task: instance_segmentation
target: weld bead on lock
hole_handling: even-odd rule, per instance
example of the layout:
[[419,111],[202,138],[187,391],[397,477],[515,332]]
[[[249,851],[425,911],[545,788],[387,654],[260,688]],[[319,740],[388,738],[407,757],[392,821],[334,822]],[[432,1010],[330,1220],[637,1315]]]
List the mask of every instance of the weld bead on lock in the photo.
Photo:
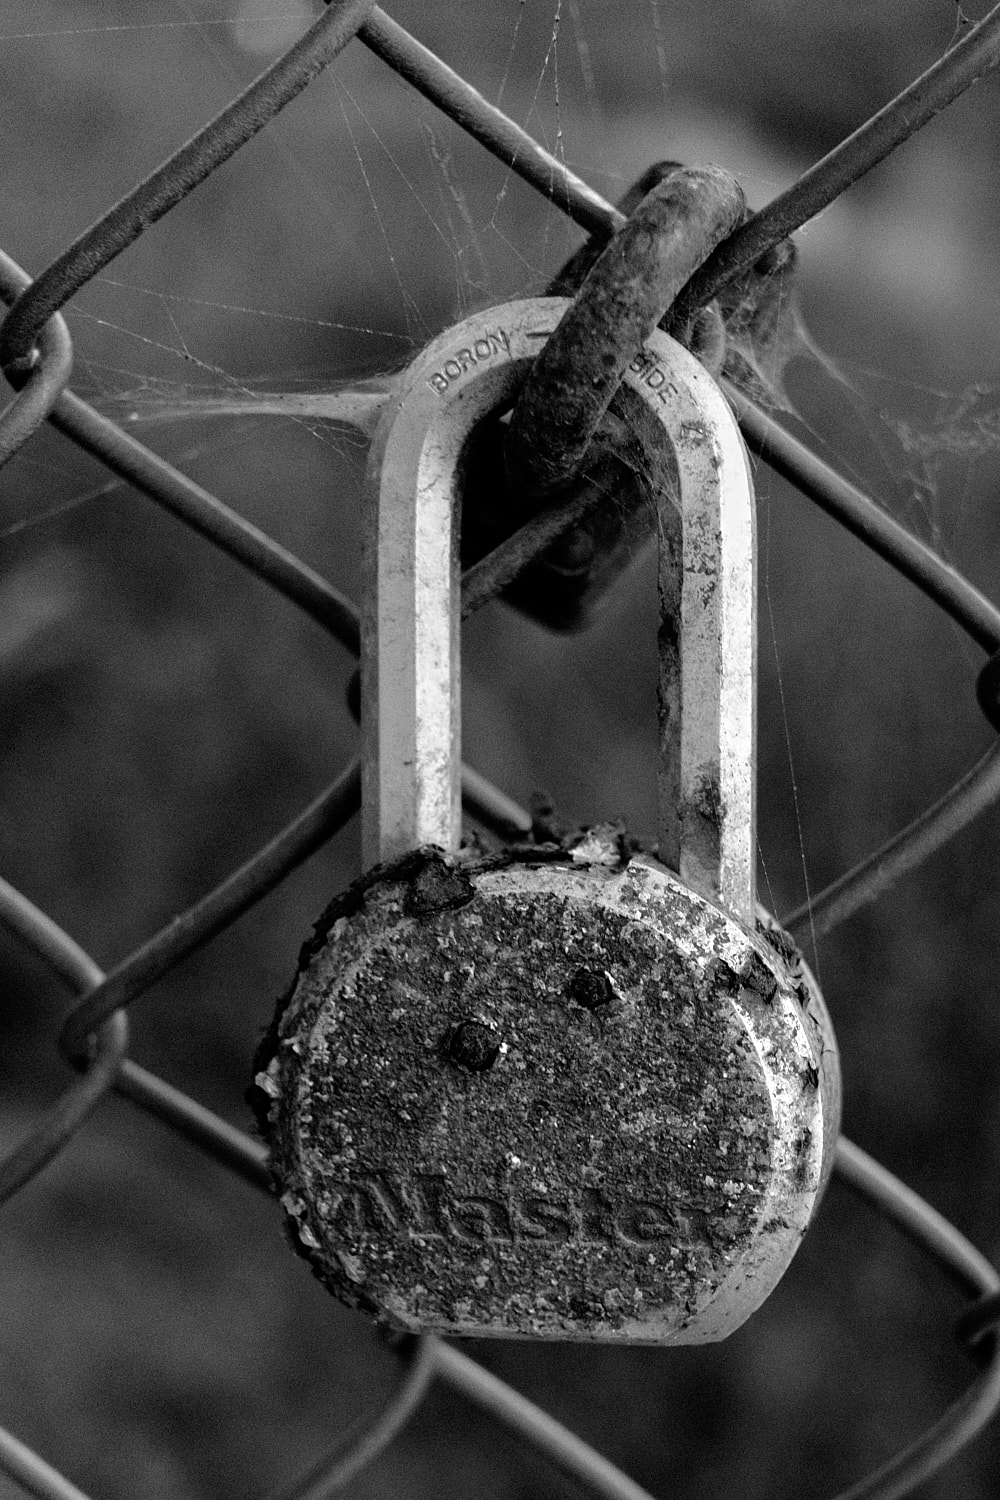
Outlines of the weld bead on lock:
[[335,1295],[397,1329],[467,1335],[679,1344],[722,1338],[745,1320],[778,1282],[805,1232],[830,1173],[840,1105],[836,1045],[819,989],[791,942],[758,913],[755,885],[755,602],[753,514],[748,465],[735,422],[719,390],[689,352],[656,330],[624,372],[638,440],[651,446],[660,551],[660,733],[658,858],[635,853],[612,826],[556,848],[477,855],[460,846],[457,516],[464,448],[481,422],[510,407],[532,361],[568,308],[564,299],[537,299],[479,312],[431,344],[409,370],[375,434],[369,461],[362,671],[364,877],[323,916],[259,1057],[256,1100],[292,1240]]

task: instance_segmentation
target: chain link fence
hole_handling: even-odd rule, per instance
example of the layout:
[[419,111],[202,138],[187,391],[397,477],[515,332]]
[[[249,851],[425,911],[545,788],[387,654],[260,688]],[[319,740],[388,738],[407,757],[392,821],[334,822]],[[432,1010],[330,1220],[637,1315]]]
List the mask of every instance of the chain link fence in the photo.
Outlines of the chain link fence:
[[[0,255],[0,294],[10,309],[0,331],[0,361],[16,393],[0,417],[0,462],[21,451],[45,422],[294,604],[354,655],[360,646],[357,610],[325,578],[71,391],[72,343],[60,310],[124,250],[253,137],[355,38],[584,230],[602,241],[615,232],[624,216],[369,0],[334,0],[285,53],[223,111],[76,240],[32,281],[8,255]],[[264,1193],[271,1192],[265,1155],[260,1145],[130,1058],[127,1011],[154,984],[258,903],[353,817],[360,802],[359,770],[354,762],[243,865],[107,973],[19,890],[0,883],[0,920],[78,998],[62,1030],[62,1049],[77,1073],[60,1098],[0,1161],[0,1199],[22,1190],[85,1127],[92,1110],[111,1089],[131,1100],[210,1159]],[[912,1443],[841,1497],[899,1497],[926,1481],[978,1434],[1000,1406],[1000,1275],[955,1228],[857,1146],[840,1141],[837,1173],[917,1246],[968,1301],[955,1331],[978,1367],[966,1392]],[[722,244],[688,283],[673,312],[678,322],[746,273],[771,248],[828,206],[848,187],[1000,62],[1000,7],[968,29],[933,67]],[[379,1413],[285,1490],[287,1500],[317,1500],[345,1485],[386,1449],[437,1383],[477,1404],[593,1494],[640,1500],[647,1492],[551,1416],[453,1346],[424,1337],[398,1342],[398,1383]],[[979,701],[992,726],[1000,728],[1000,608],[740,392],[729,389],[746,441],[754,452],[930,598],[988,658],[979,679]],[[862,909],[1000,798],[1000,749],[992,748],[958,783],[898,835],[783,921],[793,931],[819,938]],[[10,1432],[0,1433],[0,1468],[28,1494],[79,1500],[83,1492]],[[490,600],[551,541],[551,533],[535,527],[514,538],[477,569],[465,612]],[[523,835],[532,818],[484,779],[469,771],[462,791],[469,813],[501,839]]]

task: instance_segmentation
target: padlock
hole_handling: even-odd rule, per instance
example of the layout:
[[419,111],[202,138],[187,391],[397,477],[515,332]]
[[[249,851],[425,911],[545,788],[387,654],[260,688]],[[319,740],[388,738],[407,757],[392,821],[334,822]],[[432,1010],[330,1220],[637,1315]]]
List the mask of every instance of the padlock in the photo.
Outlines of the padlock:
[[839,1071],[831,1023],[814,979],[789,940],[757,909],[755,893],[755,577],[752,490],[742,439],[721,393],[690,353],[657,330],[632,362],[625,380],[643,442],[662,447],[655,495],[661,548],[659,859],[609,825],[561,845],[512,848],[492,856],[460,847],[457,548],[455,535],[464,448],[479,421],[510,406],[528,365],[568,304],[539,298],[480,312],[432,343],[409,369],[375,433],[369,463],[363,646],[363,845],[366,874],[324,912],[257,1058],[256,1102],[292,1241],[335,1295],[399,1330],[678,1345],[722,1338],[741,1324],[777,1284],[805,1232],[830,1172],[839,1116]]

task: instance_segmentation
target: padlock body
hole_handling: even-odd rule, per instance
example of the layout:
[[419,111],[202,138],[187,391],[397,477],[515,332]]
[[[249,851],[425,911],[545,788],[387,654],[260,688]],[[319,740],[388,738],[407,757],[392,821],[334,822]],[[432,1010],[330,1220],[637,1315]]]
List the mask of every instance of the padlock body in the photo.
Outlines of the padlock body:
[[761,932],[749,932],[648,856],[620,859],[613,838],[595,835],[570,850],[527,851],[520,857],[476,861],[423,850],[368,876],[329,909],[304,953],[300,974],[261,1053],[256,1095],[292,1237],[335,1295],[398,1328],[447,1334],[679,1344],[724,1338],[764,1300],[789,1264],[828,1176],[838,1123],[839,1083],[833,1032],[814,982]]

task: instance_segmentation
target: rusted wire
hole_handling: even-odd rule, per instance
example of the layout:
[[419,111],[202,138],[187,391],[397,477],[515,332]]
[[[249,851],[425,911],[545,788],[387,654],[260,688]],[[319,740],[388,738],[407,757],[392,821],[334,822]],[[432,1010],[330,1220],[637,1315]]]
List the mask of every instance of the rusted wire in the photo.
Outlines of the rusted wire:
[[[71,1140],[112,1085],[128,1042],[128,1025],[123,1012],[109,1014],[97,1030],[83,1070],[33,1126],[29,1134],[0,1160],[0,1205],[33,1179]],[[103,980],[102,971],[56,923],[7,882],[0,880],[0,922],[61,978],[77,989],[87,989]]]
[[330,0],[329,6],[305,33],[216,117],[72,243],[21,296],[0,328],[0,367],[4,369],[29,355],[43,325],[82,287],[263,128],[327,66],[350,41],[373,7],[373,0]]
[[511,495],[529,511],[566,486],[579,472],[596,429],[621,384],[625,371],[707,252],[743,220],[746,205],[742,190],[730,173],[711,167],[678,169],[656,184],[637,206],[625,226],[597,261],[534,361],[514,405],[505,446],[505,461]]
[[[795,218],[812,193],[849,165],[852,174],[833,196],[858,179],[1000,61],[1000,5],[936,63],[858,131],[724,241],[682,291],[671,312],[678,320],[701,304],[834,198]],[[964,617],[980,619],[972,637],[988,651],[1000,647],[1000,613],[971,585],[858,490],[850,485],[734,388],[727,388],[749,445],[808,496],[832,514],[962,623]],[[494,116],[512,127],[512,122],[378,9],[359,32],[359,38],[514,171],[522,172],[521,139],[503,134]],[[627,222],[624,214],[567,170],[556,158],[542,152],[527,180],[591,234],[608,236]],[[717,256],[739,253],[738,267],[709,285],[699,283]],[[750,256],[739,250],[761,220],[772,227]],[[793,205],[793,218],[785,219],[789,197]]]
[[1000,609],[953,568],[867,496],[830,467],[727,382],[726,392],[736,411],[748,447],[822,509],[911,582],[944,611],[983,649],[993,653],[1000,645]]
[[[988,1296],[1000,1291],[1000,1275],[954,1226],[878,1162],[854,1144],[842,1138],[837,1144],[836,1170],[840,1180],[867,1199],[953,1278],[964,1291]],[[985,1373],[919,1438],[875,1471],[837,1496],[835,1500],[899,1500],[939,1471],[991,1421],[1000,1407],[1000,1342],[996,1343]]]
[[1000,798],[1000,744],[995,745],[935,802],[865,859],[781,920],[793,935],[814,940],[829,934],[832,930],[897,883],[900,878],[923,863]]
[[164,1124],[207,1156],[242,1178],[252,1187],[271,1192],[266,1150],[263,1145],[206,1108],[180,1090],[126,1058],[121,1063],[114,1083],[115,1091]]
[[[726,285],[746,272],[770,249],[825,208],[997,65],[1000,60],[1000,9],[998,5],[910,85],[736,231],[706,261],[679,295],[674,312],[680,324]],[[476,140],[589,233],[606,239],[625,224],[625,215],[574,174],[437,57],[378,8],[359,31],[359,39]]]
[[[357,651],[357,617],[352,605],[305,565],[65,389],[72,349],[58,312],[72,294],[268,122],[357,33],[365,44],[465,129],[590,233],[606,237],[625,221],[622,215],[381,11],[362,0],[337,0],[303,37],[220,115],[73,244],[31,285],[12,261],[0,260],[0,294],[17,298],[0,331],[0,359],[23,391],[0,418],[0,456],[18,450],[47,414],[62,432],[310,613],[350,650]],[[84,1072],[0,1167],[0,1191],[13,1192],[42,1169],[111,1086],[257,1189],[271,1190],[263,1147],[127,1058],[123,1006],[249,907],[346,821],[357,805],[357,771],[352,766],[287,828],[203,900],[105,976],[62,930],[14,889],[0,885],[0,920],[74,988],[89,993],[68,1022],[65,1041],[75,1052],[91,1036]],[[1000,60],[1000,6],[925,74],[726,241],[688,283],[679,300],[680,314],[701,304],[834,198]],[[382,1414],[290,1489],[286,1500],[319,1500],[359,1471],[394,1436],[418,1405],[434,1373],[512,1427],[578,1481],[614,1500],[642,1500],[645,1492],[553,1419],[449,1346],[427,1340]],[[1000,610],[871,502],[741,398],[743,432],[757,452],[936,602],[989,653],[1000,648]],[[811,903],[812,927],[822,934],[935,850],[1000,795],[1000,750],[997,746],[933,807]],[[975,1300],[958,1329],[983,1343],[1000,1310],[1000,1277],[956,1230],[858,1148],[841,1140],[836,1163],[842,1179],[877,1205]],[[982,1428],[1000,1404],[1000,1340],[990,1341],[990,1364],[974,1386],[915,1443],[838,1500],[894,1500],[934,1473]],[[465,576],[465,612],[493,596],[552,539],[528,528]],[[86,1500],[82,1493],[15,1438],[0,1431],[0,1467],[31,1493],[53,1500]],[[498,823],[523,823],[528,815],[468,771],[464,793]]]
[[[48,414],[54,426],[122,479],[146,495],[309,614],[356,656],[361,646],[357,611],[329,582],[255,526],[68,390],[50,391],[51,379],[46,375],[46,395],[56,396],[39,420]],[[10,257],[0,251],[0,297],[7,301],[34,283]],[[47,341],[50,328],[61,341],[65,323],[56,313],[42,337]],[[25,430],[19,435],[19,446],[31,435]],[[3,439],[2,425],[11,408],[0,420],[0,443]]]
[[358,617],[350,602],[314,570],[237,513],[69,391],[63,391],[50,417],[54,426],[117,474],[308,613],[311,617],[353,653],[359,649]]
[[625,222],[624,216],[562,162],[541,147],[537,141],[383,11],[376,7],[357,34],[360,40],[383,61],[528,184],[550,199],[583,229],[606,237]]
[[[66,322],[57,313],[42,330],[36,360],[24,371],[11,373],[11,381],[18,393],[0,414],[0,468],[6,463],[44,422],[69,379],[73,357],[72,342]],[[0,250],[0,300],[9,305],[30,285],[30,279],[12,259]]]
[[117,966],[68,1017],[59,1040],[62,1048],[73,1059],[86,1050],[87,1038],[111,1013],[128,1005],[190,954],[219,933],[260,900],[345,824],[360,804],[360,767],[356,760],[297,817],[236,871]]
[[91,1500],[88,1496],[33,1450],[5,1429],[0,1428],[0,1470],[17,1483],[25,1492],[42,1500]]
[[745,274],[767,251],[818,214],[1000,63],[1000,6],[996,7],[921,75],[753,217],[708,258],[679,297],[673,313],[681,326],[696,308],[705,304],[725,285]]
[[323,1500],[342,1489],[388,1447],[413,1416],[427,1394],[435,1374],[435,1351],[431,1340],[409,1336],[396,1351],[404,1363],[404,1377],[376,1420],[366,1419],[343,1434],[337,1444],[290,1488],[282,1492],[282,1500]]

